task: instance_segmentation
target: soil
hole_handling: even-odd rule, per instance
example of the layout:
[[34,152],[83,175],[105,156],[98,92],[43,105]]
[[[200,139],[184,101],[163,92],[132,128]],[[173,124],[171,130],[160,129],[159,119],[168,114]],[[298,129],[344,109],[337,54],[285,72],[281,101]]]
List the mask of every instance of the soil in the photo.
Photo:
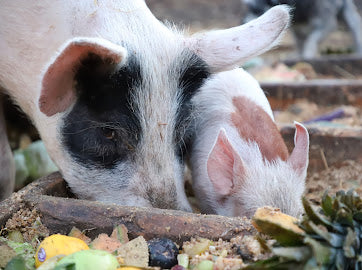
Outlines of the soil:
[[362,197],[362,164],[356,161],[350,160],[346,160],[339,167],[334,166],[320,172],[314,173],[308,176],[306,182],[306,189],[305,193],[307,198],[314,202],[315,204],[319,204],[321,198],[326,190],[331,195],[342,189],[348,191],[346,190],[354,189]]
[[22,234],[25,242],[33,243],[34,247],[38,244],[38,241],[49,235],[48,229],[41,223],[41,219],[39,213],[34,209],[30,209],[22,205],[19,211],[18,211],[7,221],[5,225],[6,231],[20,231]]

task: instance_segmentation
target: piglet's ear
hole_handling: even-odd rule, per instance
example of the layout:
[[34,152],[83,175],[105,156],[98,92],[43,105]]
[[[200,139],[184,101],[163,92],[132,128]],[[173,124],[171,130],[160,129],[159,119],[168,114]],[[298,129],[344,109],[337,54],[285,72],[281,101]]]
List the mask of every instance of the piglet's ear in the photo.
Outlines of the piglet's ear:
[[272,47],[276,45],[289,24],[289,8],[284,5],[279,5],[269,10],[262,16],[243,25],[229,29],[212,31],[191,36],[187,41],[187,46],[203,59],[211,68],[213,72],[229,70],[239,66],[248,59],[256,56],[268,50]]
[[309,135],[307,129],[301,124],[297,122],[294,122],[296,129],[294,139],[295,148],[293,150],[287,162],[291,165],[293,169],[299,173],[300,175],[305,174],[308,166],[309,156]]
[[66,43],[60,50],[60,52],[46,69],[42,80],[41,93],[39,100],[39,105],[40,111],[49,116],[65,111],[68,107],[74,103],[76,96],[74,85],[74,77],[81,64],[81,61],[90,54],[94,54],[106,60],[115,64],[125,60],[127,53],[125,48],[112,43],[106,40],[98,38],[74,38]]
[[234,179],[238,179],[242,177],[244,173],[244,168],[242,160],[233,147],[230,143],[228,138],[227,138],[225,130],[221,129],[215,144],[209,155],[207,162],[207,170],[209,178],[213,185],[216,192],[223,196],[229,195],[233,191],[234,185]]

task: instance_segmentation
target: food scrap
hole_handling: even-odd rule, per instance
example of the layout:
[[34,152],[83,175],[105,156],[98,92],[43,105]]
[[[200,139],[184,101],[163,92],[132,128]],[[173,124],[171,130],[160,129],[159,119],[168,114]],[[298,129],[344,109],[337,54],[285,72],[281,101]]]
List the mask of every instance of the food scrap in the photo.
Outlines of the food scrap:
[[[245,236],[239,236],[227,241],[220,239],[216,241],[204,238],[193,238],[189,241],[183,243],[181,247],[168,238],[156,238],[146,241],[143,236],[128,240],[127,228],[123,225],[115,227],[110,237],[104,233],[100,234],[92,240],[83,232],[77,228],[73,228],[68,235],[54,234],[44,238],[36,248],[27,243],[18,243],[18,245],[27,244],[27,256],[13,248],[14,242],[5,237],[1,237],[0,254],[0,267],[7,269],[44,270],[59,270],[72,269],[103,270],[170,269],[174,270],[195,269],[205,270],[210,269],[219,270],[223,269],[236,270],[258,259],[263,258],[261,247],[257,239],[251,235]],[[29,253],[32,260],[28,264]],[[16,266],[23,265],[22,268],[12,268]]]

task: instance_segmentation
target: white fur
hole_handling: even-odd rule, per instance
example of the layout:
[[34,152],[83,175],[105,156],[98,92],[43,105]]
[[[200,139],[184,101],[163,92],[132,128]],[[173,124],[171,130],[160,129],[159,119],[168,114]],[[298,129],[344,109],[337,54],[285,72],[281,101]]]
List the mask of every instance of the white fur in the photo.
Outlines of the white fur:
[[[159,190],[162,197],[162,190],[168,190],[167,185],[176,186],[177,193],[171,201],[176,201],[179,209],[191,210],[184,194],[182,177],[180,165],[176,164],[171,137],[176,108],[172,99],[177,100],[175,82],[170,87],[170,82],[164,79],[165,69],[184,48],[179,34],[168,29],[155,18],[142,0],[100,1],[46,1],[38,2],[19,0],[7,2],[1,0],[0,19],[0,71],[0,83],[27,114],[31,117],[38,129],[52,158],[73,190],[81,197],[122,204],[151,206],[143,196],[142,189]],[[138,167],[134,169],[134,164],[119,164],[116,169],[107,171],[85,168],[74,160],[62,146],[59,128],[62,124],[62,119],[67,112],[59,113],[49,117],[40,112],[38,105],[42,76],[51,62],[62,52],[69,40],[77,37],[96,37],[100,45],[112,42],[117,45],[126,42],[138,54],[150,61],[144,64],[149,67],[143,76],[148,79],[144,86],[151,90],[138,99],[144,103],[139,105],[145,109],[141,116],[148,122],[143,124],[142,129],[150,131],[139,154]],[[151,169],[155,161],[164,170],[158,173]],[[167,142],[161,142],[160,133],[165,133],[164,138]],[[157,123],[171,123],[167,126],[158,126]],[[155,108],[155,104],[166,104]],[[150,91],[156,88],[163,91]],[[154,126],[145,126],[151,122]],[[159,64],[161,58],[164,64]]]
[[281,5],[271,9],[260,17],[243,25],[225,30],[219,30],[193,35],[189,41],[190,45],[206,62],[210,64],[214,71],[224,71],[238,67],[244,61],[267,51],[278,44],[285,31],[288,27],[290,18],[287,6]]
[[[143,0],[84,0],[80,1],[62,0],[46,0],[40,1],[16,0],[12,1],[0,0],[0,83],[36,125],[50,155],[71,187],[80,197],[128,205],[151,206],[160,206],[154,200],[163,201],[161,207],[169,207],[186,210],[191,209],[184,193],[182,172],[184,167],[175,156],[173,134],[175,127],[175,117],[179,107],[178,81],[180,71],[176,66],[174,70],[169,69],[186,49],[193,50],[206,60],[212,70],[230,69],[250,54],[254,55],[261,52],[282,33],[288,22],[287,10],[282,7],[277,8],[264,16],[260,24],[278,21],[266,30],[254,22],[255,29],[244,27],[235,32],[231,30],[219,31],[211,34],[213,41],[217,42],[217,48],[210,46],[201,38],[194,39],[185,37],[180,33],[167,27],[157,20],[149,10]],[[69,45],[80,41],[108,48],[123,55],[127,54],[119,47],[123,45],[142,60],[143,72],[142,91],[135,91],[133,98],[137,103],[143,138],[134,160],[127,160],[117,165],[114,169],[102,170],[89,166],[85,167],[74,159],[62,144],[61,130],[65,116],[71,111],[73,104],[66,103],[69,107],[58,110],[41,112],[38,104],[42,89],[43,76]],[[242,35],[240,46],[246,51],[237,51],[228,56],[228,49],[237,35]],[[253,38],[259,38],[258,46],[251,50],[244,44],[249,44],[247,33],[253,34]],[[218,62],[218,54],[213,51],[220,51],[223,43],[226,48],[221,68]],[[217,41],[218,34],[223,40]],[[279,14],[284,18],[278,19]]]
[[[267,205],[281,208],[283,212],[295,216],[299,215],[302,211],[301,197],[304,190],[304,182],[306,174],[306,167],[301,174],[294,170],[290,163],[278,159],[272,162],[264,161],[258,145],[254,142],[242,139],[231,121],[231,114],[235,111],[231,98],[238,96],[247,97],[259,106],[273,119],[271,108],[261,88],[253,77],[241,69],[236,69],[231,71],[220,73],[204,85],[198,95],[194,97],[193,101],[199,112],[199,117],[202,121],[197,128],[196,137],[192,150],[191,159],[193,178],[193,185],[196,195],[199,199],[202,211],[206,213],[213,213],[230,216],[241,215],[251,216],[257,208]],[[224,129],[229,141],[240,157],[246,170],[246,175],[240,190],[234,190],[230,196],[222,197],[210,181],[207,170],[207,162],[212,148],[221,129]]]

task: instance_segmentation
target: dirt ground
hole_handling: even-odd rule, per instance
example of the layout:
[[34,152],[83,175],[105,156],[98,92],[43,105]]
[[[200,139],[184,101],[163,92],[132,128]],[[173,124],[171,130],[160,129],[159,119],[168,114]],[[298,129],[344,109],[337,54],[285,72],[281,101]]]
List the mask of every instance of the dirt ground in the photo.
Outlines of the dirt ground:
[[308,175],[306,183],[306,189],[305,193],[307,198],[318,204],[322,195],[327,191],[331,194],[335,194],[339,190],[343,189],[344,190],[354,189],[362,197],[362,164],[351,160],[347,160],[338,167],[334,166],[317,173],[315,173]]

